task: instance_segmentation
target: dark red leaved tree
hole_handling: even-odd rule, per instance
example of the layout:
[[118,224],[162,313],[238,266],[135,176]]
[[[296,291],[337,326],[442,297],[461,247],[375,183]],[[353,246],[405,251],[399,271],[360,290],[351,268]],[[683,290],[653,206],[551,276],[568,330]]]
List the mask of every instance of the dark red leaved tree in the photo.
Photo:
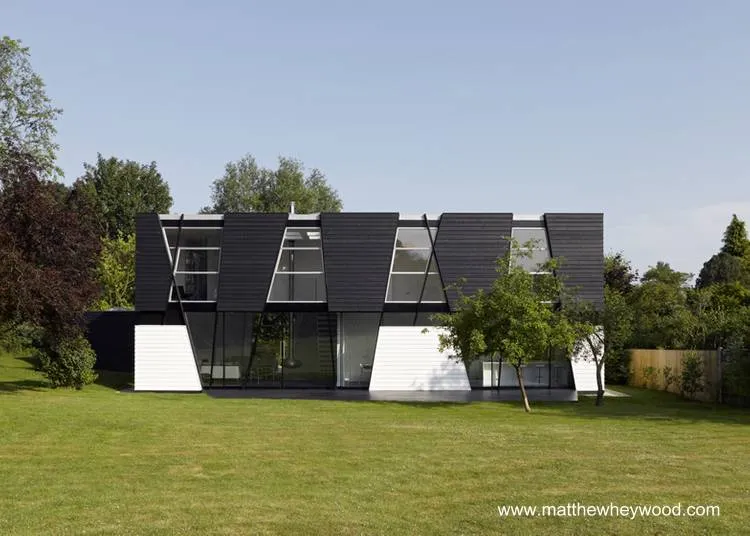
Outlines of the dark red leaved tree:
[[57,182],[41,179],[33,161],[16,159],[13,170],[0,169],[0,322],[28,322],[44,329],[46,336],[57,340],[81,333],[82,316],[100,292],[94,277],[100,246],[97,230],[87,199]]

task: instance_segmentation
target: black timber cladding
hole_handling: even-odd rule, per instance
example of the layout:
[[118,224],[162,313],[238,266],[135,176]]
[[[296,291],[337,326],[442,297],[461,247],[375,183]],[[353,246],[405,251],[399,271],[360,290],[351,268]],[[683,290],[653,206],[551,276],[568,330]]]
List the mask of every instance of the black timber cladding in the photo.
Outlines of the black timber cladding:
[[557,272],[566,286],[572,287],[579,297],[601,307],[603,303],[604,272],[603,251],[603,213],[547,213],[545,217],[550,252],[553,257],[561,258]]
[[158,214],[139,214],[136,218],[136,272],[135,309],[139,311],[153,311],[158,312],[166,310],[171,283],[171,265]]
[[[435,240],[435,254],[444,286],[454,285],[461,277],[466,279],[462,289],[465,294],[471,294],[480,288],[488,289],[497,276],[496,267],[497,258],[507,254],[509,244],[507,240],[511,235],[512,225],[512,213],[446,213],[442,215]],[[451,310],[455,305],[458,296],[455,290],[448,289],[446,293]]]
[[229,213],[224,215],[217,299],[217,311],[248,311],[259,312],[264,310],[275,266],[288,217],[287,213]]
[[398,213],[322,213],[320,217],[322,237],[322,243],[329,312],[379,312],[383,310],[398,220]]

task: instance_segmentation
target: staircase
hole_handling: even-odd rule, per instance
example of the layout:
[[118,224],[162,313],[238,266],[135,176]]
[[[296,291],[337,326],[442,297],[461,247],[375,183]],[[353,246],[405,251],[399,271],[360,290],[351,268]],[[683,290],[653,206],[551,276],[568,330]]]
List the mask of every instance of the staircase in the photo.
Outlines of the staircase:
[[321,374],[325,377],[331,378],[331,384],[335,387],[336,379],[335,363],[336,357],[336,330],[337,332],[336,315],[333,313],[318,313],[316,318],[317,326],[317,351],[320,362],[320,368]]

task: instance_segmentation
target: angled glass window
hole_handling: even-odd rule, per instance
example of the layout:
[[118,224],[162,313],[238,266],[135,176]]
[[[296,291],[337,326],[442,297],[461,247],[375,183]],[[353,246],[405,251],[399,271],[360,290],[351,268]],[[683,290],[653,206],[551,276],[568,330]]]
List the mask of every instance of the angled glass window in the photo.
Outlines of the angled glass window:
[[217,297],[219,265],[222,228],[213,227],[209,228],[184,226],[181,230],[176,227],[170,227],[164,228],[165,241],[168,246],[170,261],[173,266],[177,293],[173,284],[170,290],[169,302],[177,302],[178,298],[184,302],[215,302]]
[[437,233],[437,228],[430,228],[429,234],[426,228],[409,227],[398,229],[395,242],[390,273],[386,295],[386,302],[415,303],[442,303],[446,301],[442,283],[434,257],[432,243]]
[[550,273],[542,266],[551,259],[550,255],[546,231],[543,227],[535,227],[533,228],[512,228],[512,237],[518,242],[520,255],[516,256],[513,260],[514,264],[531,273]]
[[326,302],[326,289],[323,264],[321,235],[320,228],[287,228],[283,238],[267,301],[272,302]]

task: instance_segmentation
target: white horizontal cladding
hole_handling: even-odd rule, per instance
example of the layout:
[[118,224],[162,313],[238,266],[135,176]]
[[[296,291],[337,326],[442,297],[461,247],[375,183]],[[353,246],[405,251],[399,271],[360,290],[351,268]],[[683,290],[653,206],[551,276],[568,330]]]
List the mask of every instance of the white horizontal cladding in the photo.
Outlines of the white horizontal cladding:
[[[588,344],[579,344],[576,353],[572,356],[571,363],[573,376],[576,390],[580,392],[594,392],[598,390],[596,376],[596,364],[594,360]],[[602,366],[601,375],[602,386],[604,387],[604,370],[605,366]],[[599,328],[601,333],[602,328]]]
[[423,334],[424,326],[381,326],[378,334],[369,391],[467,391],[471,389],[464,365],[454,359],[449,351],[439,352],[438,328],[427,328],[427,332]]
[[172,325],[135,325],[135,360],[134,391],[202,391],[201,385],[186,326]]

